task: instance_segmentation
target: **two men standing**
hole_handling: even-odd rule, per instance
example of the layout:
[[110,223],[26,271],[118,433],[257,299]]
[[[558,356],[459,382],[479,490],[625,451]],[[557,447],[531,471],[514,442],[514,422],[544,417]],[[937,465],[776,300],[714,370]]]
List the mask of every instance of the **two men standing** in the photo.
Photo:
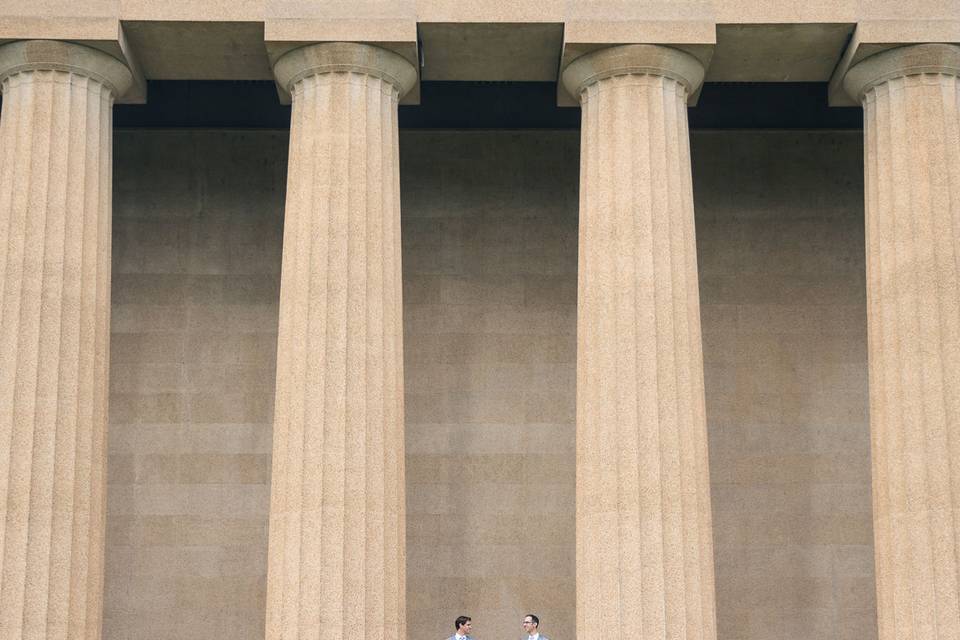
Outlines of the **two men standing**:
[[[522,640],[550,640],[545,636],[539,635],[539,617],[533,614],[527,614],[522,621],[522,627],[528,636]],[[455,623],[456,633],[447,640],[473,640],[470,634],[472,630],[472,619],[468,616],[462,615],[456,618]]]

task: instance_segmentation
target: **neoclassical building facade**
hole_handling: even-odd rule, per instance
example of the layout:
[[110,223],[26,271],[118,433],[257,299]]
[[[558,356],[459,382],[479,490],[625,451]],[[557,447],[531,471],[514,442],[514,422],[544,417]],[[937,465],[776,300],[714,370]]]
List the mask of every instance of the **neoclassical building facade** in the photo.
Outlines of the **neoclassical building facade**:
[[[478,640],[518,633],[524,613],[540,614],[543,633],[555,639],[947,639],[960,635],[960,9],[956,2],[520,2],[417,0],[372,2],[104,0],[76,3],[3,0],[0,20],[0,639],[367,639],[449,638],[456,615],[472,615]],[[696,126],[727,96],[719,124]]]

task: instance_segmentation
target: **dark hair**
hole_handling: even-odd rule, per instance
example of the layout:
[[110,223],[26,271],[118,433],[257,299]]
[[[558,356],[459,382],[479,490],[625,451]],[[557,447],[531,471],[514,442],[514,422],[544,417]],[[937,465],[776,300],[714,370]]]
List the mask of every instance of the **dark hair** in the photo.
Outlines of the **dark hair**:
[[461,626],[472,620],[469,616],[460,615],[462,616],[457,617],[455,621],[455,628],[458,632]]
[[540,621],[537,615],[533,614],[527,614],[526,617],[529,617],[534,624],[534,625],[538,627]]

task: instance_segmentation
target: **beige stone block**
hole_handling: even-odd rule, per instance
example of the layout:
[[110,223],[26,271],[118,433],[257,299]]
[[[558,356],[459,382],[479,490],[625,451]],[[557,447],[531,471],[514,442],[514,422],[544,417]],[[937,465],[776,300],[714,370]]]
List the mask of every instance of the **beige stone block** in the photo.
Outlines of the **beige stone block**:
[[184,348],[181,335],[174,333],[114,333],[111,338],[111,363],[166,363],[175,364],[183,361]]
[[835,627],[833,611],[827,606],[815,607],[809,606],[786,611],[777,607],[770,607],[754,610],[749,616],[749,620],[745,635],[752,638],[761,638],[765,640],[772,640],[785,637],[827,637],[833,633]]
[[220,576],[216,577],[185,577],[177,579],[176,588],[177,608],[192,609],[193,603],[202,602],[209,602],[216,606],[237,603],[243,606],[253,608],[265,598],[266,580],[262,577],[243,577],[227,578]]
[[271,450],[271,431],[269,423],[235,424],[200,424],[194,423],[183,429],[180,445],[177,451],[184,453],[202,453],[269,454]]
[[[405,300],[404,313],[405,337],[409,340],[419,339],[423,340],[435,333],[463,333],[466,327],[474,327],[487,308],[470,305],[441,305],[436,301],[421,304],[411,301],[407,294],[406,282],[411,278],[405,277],[405,285],[404,296]],[[414,275],[413,280],[419,279]]]
[[[501,589],[490,589],[489,581],[481,578],[471,578],[451,577],[435,580],[410,577],[410,601],[409,605],[411,613],[419,611],[421,616],[428,615],[432,621],[442,616],[437,607],[437,602],[443,602],[448,612],[452,613],[455,619],[459,612],[472,608],[484,610],[491,610],[500,606],[503,596]],[[452,619],[443,626],[445,627],[451,623]]]
[[135,478],[135,458],[133,454],[112,454],[108,469],[107,478],[108,484],[124,485],[133,483]]
[[534,308],[499,307],[487,308],[482,311],[482,328],[484,332],[506,334],[517,330],[521,326],[526,335],[575,335],[576,323],[576,309],[574,303],[565,305],[539,305]]
[[837,625],[837,636],[839,640],[853,640],[868,639],[876,637],[878,632],[877,625],[877,617],[875,608],[863,610],[845,610]]
[[[834,564],[838,576],[846,577],[869,578],[874,577],[874,567],[873,550],[871,545],[863,545],[861,546],[849,546],[837,548]],[[875,594],[875,589],[869,588],[870,592]]]
[[271,398],[272,394],[267,391],[242,393],[228,392],[196,394],[188,394],[186,398],[189,412],[192,418],[200,422],[211,423],[239,423],[268,422],[272,408]]
[[510,483],[520,482],[523,474],[523,465],[526,457],[519,455],[456,455],[440,456],[436,455],[418,456],[409,455],[407,459],[408,469],[407,477],[409,482],[413,484],[452,482],[469,486],[479,483],[499,482]]
[[[156,423],[177,424],[182,423],[187,417],[189,410],[187,400],[183,395],[175,393],[146,393],[136,395],[133,399],[134,415],[146,422]],[[121,415],[117,418],[122,421],[126,421],[126,417]]]
[[180,470],[180,456],[176,454],[150,454],[136,457],[136,484],[156,484],[165,485],[178,483],[181,477]]
[[[187,277],[181,274],[146,275],[141,273],[131,274],[118,273],[112,280],[112,303],[120,305],[142,305],[150,307],[177,307],[176,314],[183,314],[182,306],[186,301],[185,292]],[[148,312],[157,311],[151,308]]]
[[865,416],[865,408],[862,403],[862,393],[852,397],[837,396],[832,394],[799,392],[782,398],[782,419],[787,423],[810,422],[824,424],[853,424],[862,421]]
[[[115,546],[121,547],[130,546],[137,544],[140,538],[140,529],[139,524],[135,516],[129,515],[112,515],[107,521],[105,538],[106,540],[105,545],[109,549]],[[107,555],[109,563],[109,552]]]
[[108,518],[118,515],[121,516],[131,516],[135,514],[135,499],[133,487],[124,485],[115,485],[111,487],[107,493],[107,500],[106,511]]
[[132,393],[148,391],[173,392],[178,391],[182,388],[184,381],[183,371],[179,364],[171,363],[151,364],[129,363],[112,363],[111,370],[114,374],[111,378],[111,393]]
[[221,487],[213,485],[141,484],[132,487],[132,499],[134,512],[140,515],[176,515],[180,514],[201,515],[212,510],[216,513],[222,508],[221,504],[224,497]]
[[409,467],[411,463],[411,456],[434,453],[452,455],[465,451],[478,455],[515,453],[522,450],[521,440],[526,429],[522,430],[511,424],[454,424],[418,423],[408,419],[406,427],[406,449],[408,465],[408,473],[413,471]]
[[227,514],[222,517],[213,517],[210,513],[202,515],[188,515],[182,514],[163,516],[143,516],[139,517],[140,543],[143,547],[190,545],[231,545],[241,547],[254,547],[266,540],[266,519],[262,517],[250,518],[239,518],[234,514]]
[[843,578],[838,581],[838,597],[837,604],[841,611],[876,611],[875,584],[872,576],[866,577],[857,577]]
[[224,291],[226,284],[226,276],[217,274],[210,275],[204,274],[188,274],[183,277],[182,284],[182,294],[184,303],[193,307],[206,307],[224,304]]
[[443,281],[441,277],[433,275],[419,275],[403,279],[403,296],[405,305],[430,304],[439,304],[441,297],[441,289]]
[[278,299],[280,284],[279,278],[272,274],[245,274],[241,275],[227,275],[223,277],[223,302],[228,305],[253,303],[258,304],[274,303]]
[[486,278],[469,278],[443,279],[440,288],[440,304],[459,304],[482,305],[492,304],[517,305],[524,302],[524,290],[523,283],[513,278],[497,280]]
[[186,331],[193,333],[204,333],[213,334],[225,332],[229,316],[230,307],[218,301],[208,300],[210,301],[190,301],[184,311],[186,318]]
[[232,517],[253,519],[262,518],[269,513],[270,495],[270,489],[267,485],[255,484],[238,484],[227,487],[223,487],[219,507],[214,513],[220,517]]
[[114,334],[143,333],[159,332],[164,333],[183,330],[186,324],[186,317],[181,306],[123,303],[118,303],[116,289],[113,289],[112,306],[111,329]]
[[244,303],[230,306],[226,313],[226,330],[232,333],[276,333],[278,320],[277,307],[274,301],[268,303]]
[[120,615],[137,614],[143,614],[157,610],[170,610],[175,607],[176,595],[169,580],[158,580],[154,575],[148,578],[137,576],[122,580],[108,580],[105,586],[105,597],[115,604],[115,612]]

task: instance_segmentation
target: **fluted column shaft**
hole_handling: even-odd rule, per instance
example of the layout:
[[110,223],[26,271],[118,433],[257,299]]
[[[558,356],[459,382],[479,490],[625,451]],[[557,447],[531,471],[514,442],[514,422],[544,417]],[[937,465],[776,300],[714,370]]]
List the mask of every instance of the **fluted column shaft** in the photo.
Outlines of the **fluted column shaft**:
[[400,215],[397,101],[415,82],[416,70],[398,55],[367,45],[341,43],[314,45],[288,53],[275,65],[275,73],[292,94],[293,102],[281,286],[268,571],[266,637],[271,640],[347,638],[361,632],[368,640],[405,640],[405,522]]
[[688,95],[702,81],[703,69],[695,58],[677,50],[644,44],[605,49],[576,60],[564,73],[564,83],[582,102],[579,250],[576,509],[577,635],[580,640],[643,639],[712,639],[716,637],[711,522],[697,266],[686,106]]
[[0,46],[0,89],[4,93],[0,122],[0,639],[99,639],[102,603],[111,249],[112,106],[115,95],[129,87],[130,74],[120,62],[100,52],[77,45],[46,41],[26,41]]
[[862,101],[864,107],[868,324],[875,550],[879,633],[881,640],[933,640],[960,637],[960,389],[960,79],[960,47],[948,45],[921,45],[895,49],[866,59],[852,69],[845,78],[848,91]]

